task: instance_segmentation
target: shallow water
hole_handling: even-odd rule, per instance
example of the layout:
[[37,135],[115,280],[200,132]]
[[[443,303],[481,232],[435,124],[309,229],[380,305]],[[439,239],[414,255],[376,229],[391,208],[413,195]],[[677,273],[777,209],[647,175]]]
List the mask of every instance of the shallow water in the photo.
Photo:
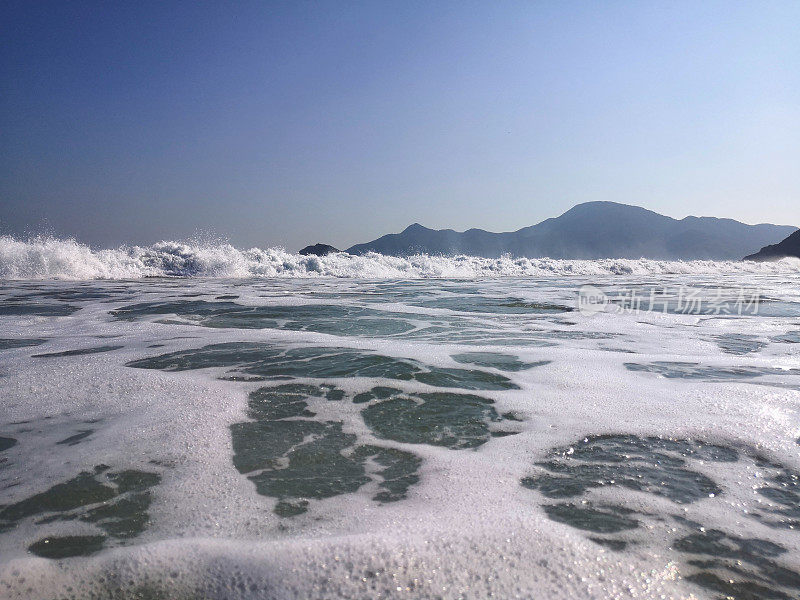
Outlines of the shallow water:
[[[458,280],[272,279],[147,279],[104,281],[5,281],[0,292],[0,596],[12,598],[305,598],[310,597],[797,598],[800,589],[800,271],[609,276],[599,286],[593,275]],[[643,303],[635,310],[618,310],[625,292],[687,286],[716,299],[758,293],[758,312],[684,311],[673,295],[665,308]],[[579,288],[597,285],[611,300],[601,311],[579,310]]]

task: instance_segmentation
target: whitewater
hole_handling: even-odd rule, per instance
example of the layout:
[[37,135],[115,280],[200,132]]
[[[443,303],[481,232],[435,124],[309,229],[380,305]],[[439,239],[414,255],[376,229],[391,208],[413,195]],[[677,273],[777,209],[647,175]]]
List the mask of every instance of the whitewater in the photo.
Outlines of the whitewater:
[[69,239],[1,237],[0,256],[0,599],[299,599],[312,598],[785,599],[800,597],[800,260],[773,263],[536,259],[382,255],[306,257],[275,248],[240,250],[223,243],[175,242],[97,250]]
[[788,258],[772,263],[759,263],[735,261],[668,261],[641,259],[566,260],[543,258],[538,259],[507,256],[495,259],[470,256],[435,256],[420,254],[404,257],[395,257],[372,253],[359,256],[337,253],[322,257],[304,256],[277,248],[238,249],[227,243],[180,242],[165,241],[149,246],[123,246],[116,249],[97,250],[73,240],[42,236],[22,240],[0,235],[0,279],[12,280],[39,279],[79,280],[86,279],[136,279],[146,277],[206,277],[229,278],[270,277],[408,278],[544,277],[556,275],[630,275],[748,273],[795,273],[800,271],[800,259]]

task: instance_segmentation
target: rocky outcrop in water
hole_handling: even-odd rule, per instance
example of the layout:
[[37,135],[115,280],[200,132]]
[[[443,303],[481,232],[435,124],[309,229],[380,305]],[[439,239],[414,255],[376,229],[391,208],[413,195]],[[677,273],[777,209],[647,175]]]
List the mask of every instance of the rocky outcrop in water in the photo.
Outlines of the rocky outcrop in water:
[[327,244],[318,243],[316,244],[307,246],[300,250],[298,253],[305,256],[310,255],[321,256],[325,256],[332,253],[337,253],[341,251],[336,248]]
[[791,234],[785,239],[777,244],[765,246],[758,252],[745,257],[743,260],[760,261],[766,261],[777,260],[787,257],[800,257],[800,229]]

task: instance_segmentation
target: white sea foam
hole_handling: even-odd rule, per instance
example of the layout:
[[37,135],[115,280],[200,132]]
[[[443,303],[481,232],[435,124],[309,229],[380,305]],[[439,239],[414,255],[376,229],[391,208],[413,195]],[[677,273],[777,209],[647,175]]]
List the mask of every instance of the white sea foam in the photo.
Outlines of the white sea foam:
[[[746,452],[751,448],[798,473],[798,374],[721,380],[673,377],[626,368],[625,363],[741,368],[800,368],[796,344],[780,338],[797,331],[796,316],[708,318],[657,312],[633,314],[491,314],[462,311],[452,320],[445,318],[454,307],[430,309],[428,300],[460,298],[465,308],[482,298],[508,297],[559,304],[578,293],[573,278],[553,278],[547,282],[512,280],[374,283],[352,280],[227,281],[195,278],[92,283],[7,284],[0,292],[0,306],[29,306],[19,296],[47,305],[69,291],[102,295],[60,301],[82,307],[67,318],[0,314],[0,339],[40,338],[41,345],[4,349],[0,366],[0,435],[17,439],[0,466],[0,504],[16,504],[98,465],[160,473],[141,535],[113,541],[95,554],[56,561],[34,556],[27,548],[45,536],[94,534],[97,527],[78,518],[19,519],[0,535],[0,598],[187,598],[266,599],[384,597],[599,599],[707,598],[713,592],[692,582],[694,556],[674,551],[674,541],[700,526],[782,546],[786,553],[735,566],[743,572],[719,571],[746,581],[759,564],[796,570],[800,548],[796,529],[774,528],[747,516],[754,505],[771,518],[782,508],[755,491],[766,482],[765,468],[748,460],[701,463],[687,456],[692,468],[710,476],[724,491],[719,497],[681,504],[657,495],[608,484],[584,496],[597,503],[624,503],[643,524],[616,536],[631,542],[625,550],[611,550],[592,541],[592,533],[549,518],[544,507],[559,501],[521,485],[521,478],[539,474],[550,449],[575,444],[589,435],[614,434],[704,439]],[[375,481],[350,494],[311,500],[308,513],[284,519],[273,512],[277,498],[260,494],[253,482],[235,468],[231,425],[247,422],[248,392],[280,382],[221,381],[226,368],[168,371],[125,366],[133,360],[221,343],[257,341],[279,346],[354,348],[446,368],[463,368],[453,354],[478,351],[511,353],[525,363],[551,362],[517,372],[505,372],[521,389],[468,391],[493,400],[499,415],[514,414],[520,419],[495,424],[518,435],[494,437],[478,448],[456,450],[431,444],[394,442],[374,434],[362,416],[363,403],[308,399],[317,422],[342,422],[344,432],[364,442],[410,451],[422,459],[419,477],[402,502],[375,503]],[[341,325],[308,330],[270,320],[265,329],[205,327],[155,312],[133,321],[113,318],[109,311],[143,302],[194,302],[227,294],[243,305],[284,306],[298,301],[322,303],[320,313],[295,318],[303,325],[324,320],[325,305],[362,308],[366,299],[383,301],[387,319],[412,319],[431,328],[430,336],[372,335],[336,313],[328,319]],[[421,382],[356,377],[298,378],[297,383],[333,383],[351,395],[377,385],[396,386],[413,393],[442,391]],[[778,277],[764,292],[773,302],[796,303],[800,273]],[[764,341],[764,348],[744,354],[726,353],[719,342],[738,337]],[[118,350],[81,356],[31,356],[115,344]],[[745,272],[737,277],[701,276],[696,283],[712,287],[752,278]],[[92,433],[76,445],[58,443],[85,429]],[[504,333],[507,345],[490,346],[491,339]],[[635,281],[649,285],[660,280],[648,274]],[[537,334],[551,345],[536,345]]]
[[209,277],[232,278],[267,277],[325,277],[382,279],[520,277],[643,275],[742,273],[767,274],[797,274],[800,270],[800,260],[790,258],[770,263],[740,261],[668,261],[641,259],[566,260],[545,258],[487,258],[471,256],[439,256],[420,254],[404,257],[394,257],[373,253],[357,256],[341,253],[321,257],[296,255],[281,248],[253,248],[244,250],[225,243],[179,242],[165,241],[149,246],[122,246],[116,249],[93,249],[74,240],[40,236],[22,241],[9,236],[0,236],[0,279],[12,280],[31,279],[47,280],[136,279],[147,277]]

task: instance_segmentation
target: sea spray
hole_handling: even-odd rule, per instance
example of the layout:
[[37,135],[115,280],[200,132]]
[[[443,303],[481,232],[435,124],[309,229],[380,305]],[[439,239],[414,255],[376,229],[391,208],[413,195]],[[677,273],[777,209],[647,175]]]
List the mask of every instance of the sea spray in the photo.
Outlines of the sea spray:
[[409,279],[442,278],[464,279],[493,277],[614,276],[721,274],[726,273],[791,274],[800,272],[800,259],[785,259],[771,263],[728,261],[668,261],[645,259],[619,259],[573,260],[503,256],[498,258],[417,254],[404,257],[387,256],[375,253],[356,256],[345,253],[337,253],[322,257],[299,255],[278,247],[239,249],[227,243],[161,241],[149,246],[121,246],[115,249],[94,249],[75,240],[41,236],[23,240],[0,235],[0,280],[45,280],[136,279],[148,277],[207,277],[228,278],[277,277],[327,277],[373,279]]

